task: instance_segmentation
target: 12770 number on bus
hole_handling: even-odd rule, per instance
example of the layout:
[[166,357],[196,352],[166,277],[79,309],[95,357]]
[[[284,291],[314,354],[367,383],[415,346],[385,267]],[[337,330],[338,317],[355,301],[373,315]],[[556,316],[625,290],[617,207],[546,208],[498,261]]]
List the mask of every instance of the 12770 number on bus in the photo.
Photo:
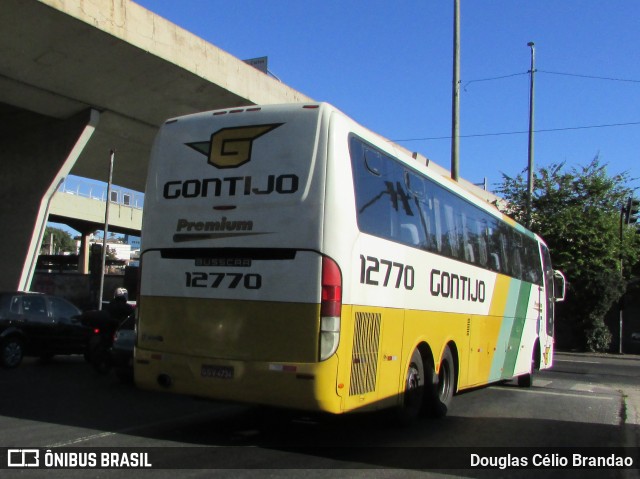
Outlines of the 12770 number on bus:
[[222,288],[235,289],[242,286],[246,289],[260,289],[262,285],[262,276],[258,274],[230,273],[202,272],[186,272],[186,287],[191,288]]
[[375,257],[360,255],[360,283],[370,285],[381,285],[385,287],[394,287],[398,290],[401,286],[408,290],[414,289],[415,272],[412,266],[384,259],[379,259]]

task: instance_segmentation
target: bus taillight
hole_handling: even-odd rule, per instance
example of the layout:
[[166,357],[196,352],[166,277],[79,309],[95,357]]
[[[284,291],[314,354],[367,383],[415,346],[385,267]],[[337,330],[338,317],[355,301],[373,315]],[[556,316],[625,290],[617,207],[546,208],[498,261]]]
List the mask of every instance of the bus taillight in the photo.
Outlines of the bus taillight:
[[322,285],[321,298],[320,347],[320,361],[325,360],[335,353],[339,344],[340,330],[340,319],[342,299],[342,284],[341,273],[339,268],[335,261],[327,257],[323,257],[322,262]]

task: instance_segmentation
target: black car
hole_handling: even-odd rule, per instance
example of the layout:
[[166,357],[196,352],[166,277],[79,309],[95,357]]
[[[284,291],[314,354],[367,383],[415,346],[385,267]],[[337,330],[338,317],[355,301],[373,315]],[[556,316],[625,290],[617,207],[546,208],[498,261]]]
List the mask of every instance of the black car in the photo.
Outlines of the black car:
[[7,368],[15,368],[21,363],[23,356],[34,356],[48,359],[55,355],[85,354],[89,340],[93,333],[93,329],[80,322],[81,310],[68,301],[60,297],[46,294],[23,292],[0,292],[0,366]]

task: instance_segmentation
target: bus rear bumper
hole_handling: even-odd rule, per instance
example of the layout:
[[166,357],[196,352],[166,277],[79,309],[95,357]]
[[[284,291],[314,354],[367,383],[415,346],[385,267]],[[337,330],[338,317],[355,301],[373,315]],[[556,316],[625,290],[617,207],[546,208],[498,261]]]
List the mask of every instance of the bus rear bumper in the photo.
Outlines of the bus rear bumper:
[[335,355],[326,361],[315,363],[290,363],[243,361],[198,357],[168,353],[161,353],[135,348],[134,373],[136,385],[142,389],[168,392],[211,399],[257,404],[312,411],[319,411],[338,414],[343,412],[342,401],[336,379],[338,368],[338,359]]

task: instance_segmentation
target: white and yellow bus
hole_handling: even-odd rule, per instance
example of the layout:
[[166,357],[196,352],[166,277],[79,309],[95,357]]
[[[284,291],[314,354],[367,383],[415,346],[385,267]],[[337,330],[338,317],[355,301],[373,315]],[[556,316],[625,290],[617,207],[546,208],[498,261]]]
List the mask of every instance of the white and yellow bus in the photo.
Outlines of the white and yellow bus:
[[335,413],[395,407],[409,418],[421,411],[443,416],[455,392],[518,376],[521,385],[530,385],[533,372],[552,365],[554,294],[554,276],[548,251],[541,239],[457,185],[432,171],[329,105],[322,103],[247,107],[214,111],[171,119],[162,126],[153,147],[146,190],[141,257],[141,284],[134,379],[141,388],[219,399]]

